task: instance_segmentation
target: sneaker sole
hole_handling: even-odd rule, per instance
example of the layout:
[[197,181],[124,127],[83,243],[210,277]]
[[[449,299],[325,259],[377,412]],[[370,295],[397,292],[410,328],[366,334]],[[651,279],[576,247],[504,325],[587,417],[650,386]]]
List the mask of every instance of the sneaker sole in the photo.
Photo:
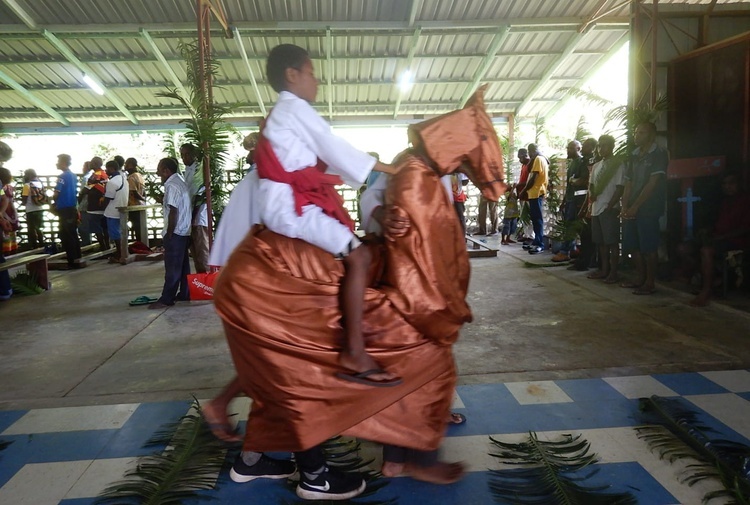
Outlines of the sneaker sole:
[[326,492],[309,490],[303,488],[299,485],[297,486],[296,491],[297,496],[306,500],[328,500],[333,501],[346,500],[357,496],[364,492],[366,488],[366,482],[363,480],[361,485],[358,489],[345,493],[334,494]]
[[287,474],[258,475],[243,475],[238,473],[232,468],[230,471],[230,476],[231,480],[237,483],[246,483],[258,479],[281,479],[290,477],[294,476],[297,472],[295,471],[291,473]]

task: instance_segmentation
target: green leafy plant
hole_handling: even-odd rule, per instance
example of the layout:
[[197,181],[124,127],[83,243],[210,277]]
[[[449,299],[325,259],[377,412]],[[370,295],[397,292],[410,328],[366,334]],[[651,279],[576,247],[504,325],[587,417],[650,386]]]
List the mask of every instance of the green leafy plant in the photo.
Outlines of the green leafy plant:
[[11,278],[11,285],[14,296],[30,296],[37,295],[45,291],[38,283],[36,276],[32,273],[26,272],[20,272]]
[[198,402],[194,399],[191,411],[177,422],[166,426],[147,442],[147,446],[166,446],[165,450],[140,458],[135,468],[126,472],[125,479],[106,488],[97,499],[96,504],[128,504],[153,505],[180,504],[183,500],[199,498],[198,491],[215,488],[216,477],[226,462],[226,446],[214,437],[202,417]]
[[608,486],[587,486],[582,483],[598,471],[594,468],[584,473],[588,467],[597,461],[597,455],[589,452],[590,444],[579,435],[575,436],[567,434],[554,441],[540,440],[535,432],[529,432],[528,438],[520,443],[505,443],[490,436],[491,441],[501,452],[489,454],[505,463],[522,467],[514,470],[492,470],[489,486],[497,503],[511,503],[515,505],[534,504],[557,505],[629,505],[637,503],[631,493],[607,492]]
[[640,409],[644,418],[650,425],[635,428],[639,438],[643,439],[654,452],[671,463],[685,458],[695,462],[687,466],[682,481],[690,485],[709,479],[719,481],[724,488],[708,492],[703,499],[704,504],[716,499],[730,499],[722,503],[742,505],[750,504],[750,446],[735,442],[708,436],[717,432],[699,421],[697,413],[685,407],[678,400],[653,397],[640,399]]
[[[185,141],[198,147],[200,161],[206,153],[210,163],[210,182],[212,211],[217,224],[229,195],[224,184],[224,166],[227,160],[230,143],[240,141],[239,135],[231,124],[223,119],[234,106],[226,107],[218,105],[204,93],[201,81],[201,74],[208,80],[216,80],[220,67],[218,62],[210,56],[204,59],[202,70],[198,45],[196,41],[180,44],[179,49],[185,62],[188,81],[186,88],[189,96],[185,97],[175,87],[156,95],[177,100],[186,110],[189,117],[180,122],[186,126]],[[171,147],[176,151],[176,146]]]

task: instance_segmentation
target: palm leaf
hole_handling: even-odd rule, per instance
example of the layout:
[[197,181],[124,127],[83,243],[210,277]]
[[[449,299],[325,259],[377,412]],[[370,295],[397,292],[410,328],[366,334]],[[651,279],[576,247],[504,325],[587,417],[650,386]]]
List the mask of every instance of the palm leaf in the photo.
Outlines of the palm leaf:
[[168,446],[165,450],[140,458],[136,467],[126,472],[123,480],[106,488],[97,499],[96,504],[123,504],[156,505],[181,504],[183,500],[206,499],[196,493],[201,490],[213,489],[216,484],[216,478],[226,461],[226,447],[212,435],[211,431],[203,420],[198,402],[194,400],[191,411],[177,422],[166,426],[147,442],[146,446]]
[[593,105],[603,107],[611,107],[615,104],[610,100],[599,95],[592,91],[576,87],[564,87],[558,89],[558,92],[568,96],[581,99]]
[[580,436],[562,435],[559,440],[549,441],[540,440],[535,432],[529,432],[528,438],[520,443],[506,443],[490,436],[491,441],[501,452],[489,454],[505,463],[522,467],[514,470],[492,470],[489,485],[496,502],[520,505],[531,504],[558,505],[629,505],[637,503],[631,493],[608,492],[609,485],[597,486],[586,486],[583,482],[599,471],[588,467],[597,461],[595,453],[589,453],[590,443]]
[[662,458],[672,463],[685,458],[696,461],[686,466],[682,481],[690,485],[709,479],[719,480],[724,488],[707,493],[703,499],[704,504],[718,498],[731,498],[730,504],[750,504],[750,447],[736,442],[717,438],[712,439],[710,435],[716,433],[712,428],[700,422],[697,413],[687,408],[677,400],[653,397],[640,399],[640,409],[649,425],[636,428],[637,436],[646,441],[650,448]]
[[179,49],[185,63],[188,80],[186,88],[188,96],[184,96],[175,88],[170,88],[156,95],[178,101],[186,110],[188,117],[180,121],[186,128],[185,141],[193,144],[200,149],[199,158],[208,155],[210,164],[210,184],[212,199],[212,212],[217,224],[228,198],[225,181],[224,167],[228,162],[227,158],[230,145],[240,140],[240,136],[235,127],[223,119],[234,108],[243,104],[232,104],[228,106],[219,106],[205,94],[201,85],[201,76],[202,72],[207,81],[215,81],[220,69],[219,63],[208,55],[201,64],[198,43],[194,41],[180,44]]
[[11,286],[15,297],[16,296],[30,296],[37,295],[45,291],[44,289],[39,285],[35,274],[28,272],[20,272],[11,278]]

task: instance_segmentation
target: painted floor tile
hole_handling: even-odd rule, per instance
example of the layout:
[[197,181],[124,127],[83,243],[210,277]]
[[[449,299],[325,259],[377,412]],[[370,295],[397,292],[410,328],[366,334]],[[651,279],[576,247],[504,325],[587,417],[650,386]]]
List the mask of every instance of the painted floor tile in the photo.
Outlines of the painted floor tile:
[[730,391],[735,393],[744,392],[750,392],[750,371],[746,370],[732,370],[730,371],[716,371],[702,372],[701,374],[716,383]]
[[47,409],[37,409],[31,410],[1,433],[3,435],[9,435],[56,432],[71,431],[119,429],[127,421],[138,406],[138,404],[122,404],[120,405],[77,407],[71,407]]
[[[498,450],[490,443],[490,435],[506,442],[519,442],[533,429],[540,439],[553,439],[563,434],[582,435],[599,458],[590,484],[610,484],[615,491],[631,491],[642,505],[698,505],[706,492],[716,488],[716,483],[704,482],[691,487],[681,482],[687,462],[667,463],[654,454],[632,429],[645,421],[638,407],[638,397],[657,394],[674,398],[698,414],[699,419],[718,431],[722,437],[750,444],[750,392],[746,386],[747,371],[668,374],[650,376],[489,384],[458,386],[453,399],[453,409],[467,416],[466,424],[448,427],[440,457],[447,461],[464,460],[470,473],[461,482],[448,486],[429,485],[406,478],[391,479],[370,500],[397,499],[398,504],[496,504],[488,484],[494,478],[491,470],[514,470],[489,454]],[[155,452],[162,447],[142,447],[155,433],[188,413],[190,401],[95,407],[0,412],[0,441],[11,442],[0,454],[0,504],[69,505],[93,505],[97,493],[121,478],[124,471],[135,463],[137,457]],[[259,503],[270,504],[296,501],[293,483],[263,480],[240,485],[230,481],[225,470],[219,477],[217,489],[199,493],[217,504]],[[236,399],[230,407],[239,428],[244,430],[250,399]],[[382,457],[380,445],[362,442],[362,457],[373,460],[369,467],[379,469]],[[39,474],[45,475],[45,486],[39,486]],[[236,450],[227,455],[227,461],[233,460]],[[185,503],[203,503],[196,499]]]
[[520,405],[542,404],[570,403],[574,401],[553,381],[536,381],[534,382],[522,382],[506,383],[505,385]]
[[656,395],[665,397],[678,396],[678,394],[651,376],[636,376],[634,377],[621,377],[605,378],[604,380],[626,397],[632,399]]

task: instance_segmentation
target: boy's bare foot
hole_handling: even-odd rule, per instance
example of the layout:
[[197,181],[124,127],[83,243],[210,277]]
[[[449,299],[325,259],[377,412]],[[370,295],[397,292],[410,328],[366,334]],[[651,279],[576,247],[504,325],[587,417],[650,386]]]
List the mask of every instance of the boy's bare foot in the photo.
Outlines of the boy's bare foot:
[[426,467],[417,466],[410,463],[400,463],[384,462],[381,471],[384,477],[390,477],[407,476],[420,481],[436,484],[451,484],[460,480],[465,474],[465,466],[461,463],[451,463],[439,462],[434,465]]
[[212,401],[201,407],[203,417],[214,435],[220,440],[227,442],[237,442],[242,440],[241,436],[235,432],[230,422],[226,412],[226,406],[219,406]]
[[[353,373],[347,375],[347,377],[359,377],[360,379],[353,382],[357,382],[372,383],[373,385],[384,384],[395,385],[395,381],[401,382],[398,376],[381,368],[379,364],[366,352],[354,353],[344,350],[339,355],[339,364],[348,371]],[[341,377],[341,374],[336,375]]]

